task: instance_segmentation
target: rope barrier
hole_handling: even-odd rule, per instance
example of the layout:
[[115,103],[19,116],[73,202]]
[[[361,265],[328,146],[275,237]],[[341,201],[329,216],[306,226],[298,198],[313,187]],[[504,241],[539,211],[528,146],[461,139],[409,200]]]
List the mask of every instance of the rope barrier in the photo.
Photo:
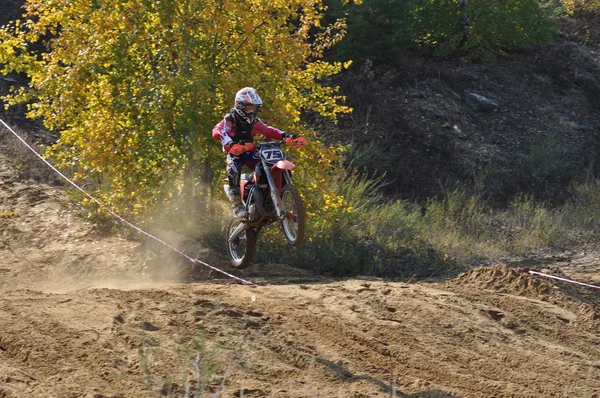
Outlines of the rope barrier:
[[110,209],[105,206],[99,201],[77,185],[45,159],[7,124],[0,118],[0,123],[29,149],[33,153],[62,178],[107,212],[124,224],[134,229],[138,232],[158,242],[184,257],[194,265],[199,264],[203,265],[211,269],[227,276],[244,284],[254,286],[258,286],[256,283],[243,279],[211,265],[200,260],[192,257],[179,250],[168,243],[148,233],[125,219]]
[[600,289],[600,286],[596,286],[591,284],[586,283],[572,280],[560,277],[547,274],[536,271],[531,270],[528,268],[520,268],[519,271],[521,274],[524,273],[528,273],[533,275],[537,275],[553,279],[559,280],[565,282],[579,285],[587,287],[596,289]]

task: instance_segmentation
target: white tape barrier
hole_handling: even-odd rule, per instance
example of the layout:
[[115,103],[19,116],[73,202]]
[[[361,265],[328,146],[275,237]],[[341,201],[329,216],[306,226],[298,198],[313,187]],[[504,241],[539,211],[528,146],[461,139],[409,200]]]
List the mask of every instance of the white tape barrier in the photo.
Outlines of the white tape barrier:
[[565,282],[596,289],[600,289],[600,286],[598,286],[582,282],[572,280],[556,276],[543,273],[536,271],[531,270],[527,268],[523,268],[519,270],[522,273],[528,273],[533,275],[537,275]]

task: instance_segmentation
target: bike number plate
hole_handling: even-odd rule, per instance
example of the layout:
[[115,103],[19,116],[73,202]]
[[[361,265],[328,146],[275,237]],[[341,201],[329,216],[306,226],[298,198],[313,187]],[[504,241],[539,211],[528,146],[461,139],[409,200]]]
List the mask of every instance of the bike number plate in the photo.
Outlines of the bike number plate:
[[278,148],[262,148],[260,151],[260,155],[267,163],[272,164],[284,159],[284,154],[282,150]]

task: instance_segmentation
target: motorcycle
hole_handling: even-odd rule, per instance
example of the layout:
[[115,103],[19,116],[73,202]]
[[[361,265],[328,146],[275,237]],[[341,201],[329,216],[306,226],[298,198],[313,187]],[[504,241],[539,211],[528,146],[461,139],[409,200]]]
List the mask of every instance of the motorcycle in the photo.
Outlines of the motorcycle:
[[[242,203],[250,216],[243,219],[233,218],[230,222],[227,231],[227,252],[235,269],[243,269],[251,265],[255,254],[258,235],[264,226],[280,221],[287,242],[294,247],[300,246],[303,240],[305,232],[306,210],[304,202],[298,190],[292,183],[292,171],[296,165],[285,159],[285,154],[281,147],[284,142],[288,145],[300,148],[307,144],[303,137],[289,138],[280,141],[264,142],[255,144],[249,143],[244,143],[244,150],[252,150],[256,147],[259,160],[253,172],[242,174],[240,180],[240,190]],[[229,186],[225,185],[224,189],[228,195]]]

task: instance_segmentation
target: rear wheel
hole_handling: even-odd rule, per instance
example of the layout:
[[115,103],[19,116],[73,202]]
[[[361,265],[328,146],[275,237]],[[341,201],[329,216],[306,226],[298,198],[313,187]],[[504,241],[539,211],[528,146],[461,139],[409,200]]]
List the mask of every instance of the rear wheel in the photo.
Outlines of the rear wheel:
[[305,232],[306,211],[304,202],[297,188],[291,185],[286,185],[282,190],[281,199],[282,197],[282,204],[288,216],[281,221],[284,233],[285,236],[289,244],[295,247],[300,246],[303,240]]
[[235,229],[243,223],[239,220],[234,219],[230,223],[227,232],[227,251],[234,268],[241,269],[251,266],[255,252],[258,234],[256,230],[251,228],[240,233],[236,238],[231,241],[229,238]]

